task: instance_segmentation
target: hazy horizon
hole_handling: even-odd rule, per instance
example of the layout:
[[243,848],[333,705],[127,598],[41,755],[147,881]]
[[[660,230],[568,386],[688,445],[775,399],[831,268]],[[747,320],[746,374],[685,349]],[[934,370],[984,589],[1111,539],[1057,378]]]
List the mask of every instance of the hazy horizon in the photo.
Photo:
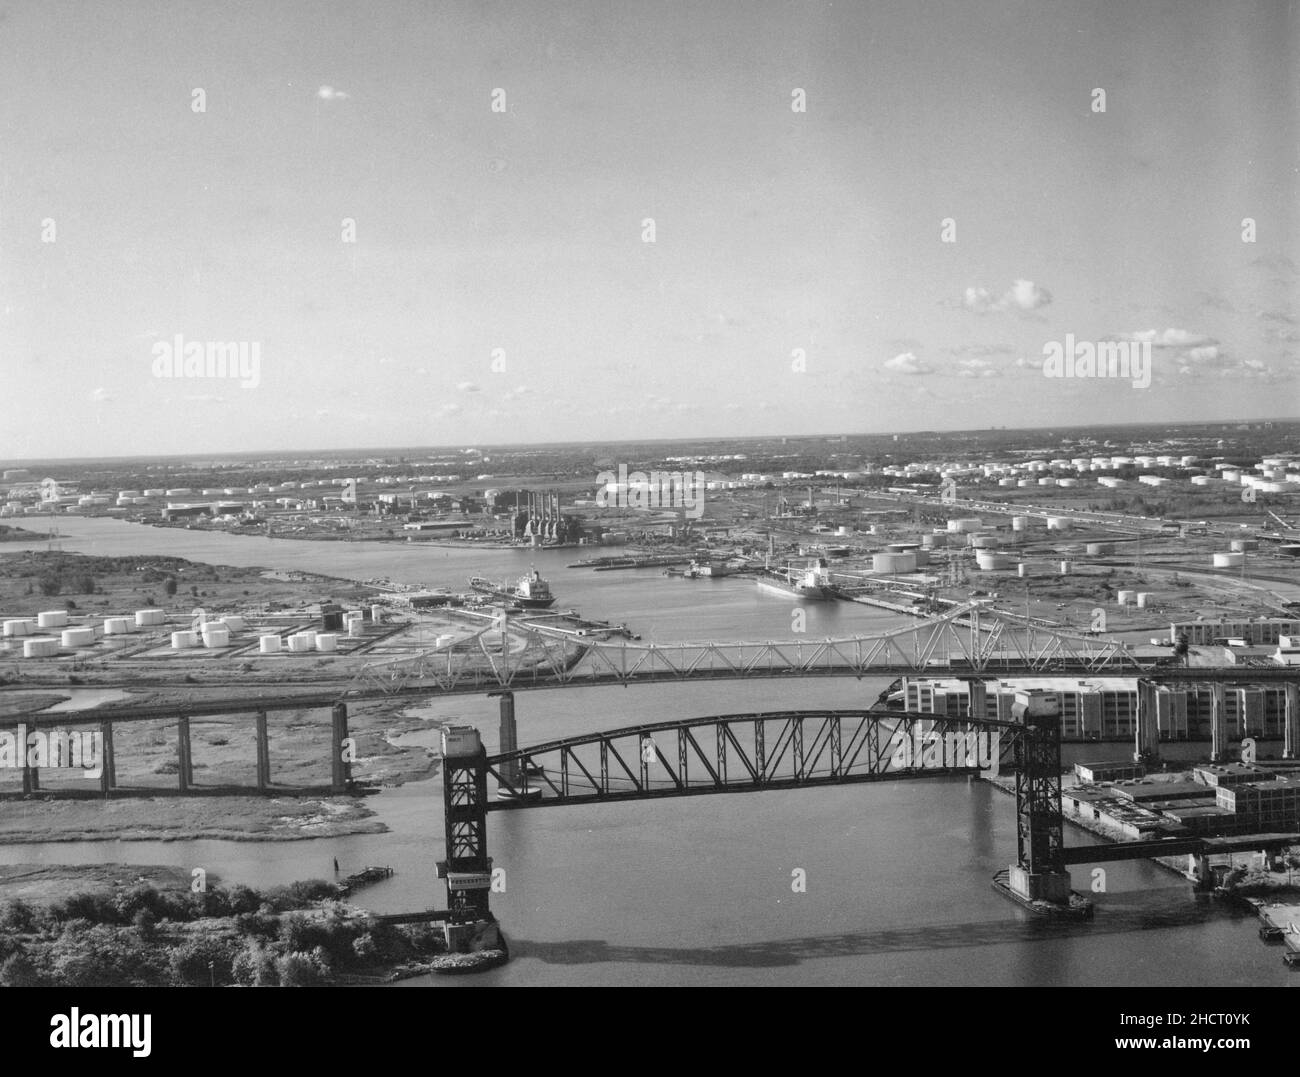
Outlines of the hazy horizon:
[[[1287,2],[1006,2],[641,4],[632,0],[343,4],[291,0],[236,9],[129,2],[103,5],[13,2],[0,17],[0,456],[14,460],[339,451],[363,444],[452,446],[817,436],[1154,422],[1261,422],[1300,405],[1298,4]],[[1146,345],[1152,382],[1044,377],[1043,345],[1068,339]],[[156,346],[181,341],[257,344],[257,378],[156,377]]]

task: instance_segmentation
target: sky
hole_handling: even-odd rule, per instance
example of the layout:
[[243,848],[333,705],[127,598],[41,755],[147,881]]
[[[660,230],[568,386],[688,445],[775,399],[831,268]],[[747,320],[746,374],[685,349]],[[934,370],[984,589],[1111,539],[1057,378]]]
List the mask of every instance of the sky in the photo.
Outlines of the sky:
[[[899,431],[1142,421],[1280,418],[1300,416],[1300,4],[1293,2],[863,2],[587,0],[166,3],[9,0],[0,9],[0,459],[260,450]],[[1044,347],[1072,340],[1149,343],[1151,380],[1046,377]],[[256,378],[161,367],[179,335],[183,344],[243,343]]]

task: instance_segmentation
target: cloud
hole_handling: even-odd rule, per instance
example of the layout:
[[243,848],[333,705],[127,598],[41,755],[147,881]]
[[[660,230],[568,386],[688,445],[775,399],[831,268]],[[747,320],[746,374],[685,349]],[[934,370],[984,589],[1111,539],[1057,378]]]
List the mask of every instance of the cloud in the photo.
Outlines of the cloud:
[[1205,335],[1178,328],[1167,328],[1161,331],[1155,329],[1119,334],[1113,339],[1143,343],[1149,342],[1154,347],[1184,349],[1218,344],[1216,340]]
[[961,344],[945,348],[945,352],[952,355],[963,355],[985,357],[1014,354],[1016,349],[1009,345],[991,344]]
[[1000,375],[1001,371],[994,366],[989,360],[981,357],[962,358],[958,363],[958,376],[965,377],[995,377]]
[[1052,303],[1052,294],[1032,281],[1024,279],[1016,279],[1006,291],[997,297],[987,289],[980,287],[966,287],[961,305],[970,312],[981,314],[1008,311],[1030,312]]
[[197,394],[195,395],[188,395],[183,397],[184,401],[206,403],[222,403],[225,399],[223,396],[211,394]]
[[919,375],[930,374],[934,371],[918,359],[913,352],[904,352],[882,364],[885,370],[906,375]]
[[460,391],[466,393],[476,393],[481,391],[480,386],[473,382],[466,381],[457,383],[456,388]]
[[327,85],[323,85],[318,90],[316,96],[321,100],[328,101],[349,99],[351,95]]
[[98,386],[90,395],[90,399],[96,402],[110,402],[114,399],[107,389]]
[[448,415],[452,415],[460,413],[463,410],[459,404],[453,402],[443,403],[439,410],[441,414]]

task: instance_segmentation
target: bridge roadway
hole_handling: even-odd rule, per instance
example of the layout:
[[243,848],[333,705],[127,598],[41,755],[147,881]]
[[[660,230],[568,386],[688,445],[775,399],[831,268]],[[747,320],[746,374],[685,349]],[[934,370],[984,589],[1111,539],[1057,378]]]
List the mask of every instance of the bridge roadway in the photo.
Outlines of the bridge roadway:
[[1193,837],[1121,842],[1106,845],[1069,847],[1061,851],[1062,860],[1065,865],[1131,860],[1190,854],[1199,856],[1240,851],[1274,851],[1300,844],[1300,833],[1263,833],[1236,837]]
[[[864,672],[848,667],[766,670],[707,669],[688,671],[649,671],[620,676],[614,674],[571,680],[521,676],[517,671],[505,681],[492,677],[468,679],[445,685],[432,677],[393,687],[384,686],[358,687],[354,678],[320,679],[312,683],[334,685],[325,689],[133,706],[106,705],[87,710],[52,713],[37,711],[10,714],[3,724],[38,724],[42,728],[74,727],[105,720],[121,722],[305,709],[327,708],[335,704],[387,699],[425,700],[433,697],[588,687],[608,687],[738,679],[781,679],[834,676],[893,678],[918,675],[911,666],[880,666]],[[1153,667],[1104,673],[1076,664],[1063,664],[1051,670],[1023,663],[993,661],[977,673],[968,666],[952,665],[931,668],[924,675],[967,680],[993,680],[1018,676],[1121,676],[1138,677],[1156,684],[1187,683],[1293,683],[1300,679],[1300,669],[1281,667]],[[128,687],[175,687],[175,682],[130,681]],[[229,682],[223,685],[196,685],[196,689],[226,687],[248,690],[248,682]],[[28,684],[0,689],[0,699],[7,692],[36,690],[45,686]]]

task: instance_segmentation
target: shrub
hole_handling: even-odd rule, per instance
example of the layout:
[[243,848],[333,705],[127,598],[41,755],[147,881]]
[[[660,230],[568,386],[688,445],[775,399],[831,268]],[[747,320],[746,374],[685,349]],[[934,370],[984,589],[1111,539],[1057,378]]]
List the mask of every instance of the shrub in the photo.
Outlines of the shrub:
[[169,961],[172,982],[179,986],[207,986],[212,983],[222,985],[233,982],[232,967],[237,952],[229,939],[201,935],[188,939],[170,952]]
[[279,986],[279,980],[275,955],[262,944],[250,939],[236,954],[232,963],[232,976],[235,982],[245,986],[256,987]]
[[31,987],[40,986],[42,981],[31,961],[24,952],[16,952],[7,957],[0,966],[0,986],[9,987]]
[[279,958],[276,962],[276,970],[280,986],[285,987],[299,987],[312,986],[320,983],[322,976],[321,971],[312,960],[310,955],[300,952],[291,952]]
[[20,899],[13,899],[0,906],[0,929],[17,933],[29,933],[37,929],[37,917],[35,911],[28,903]]

